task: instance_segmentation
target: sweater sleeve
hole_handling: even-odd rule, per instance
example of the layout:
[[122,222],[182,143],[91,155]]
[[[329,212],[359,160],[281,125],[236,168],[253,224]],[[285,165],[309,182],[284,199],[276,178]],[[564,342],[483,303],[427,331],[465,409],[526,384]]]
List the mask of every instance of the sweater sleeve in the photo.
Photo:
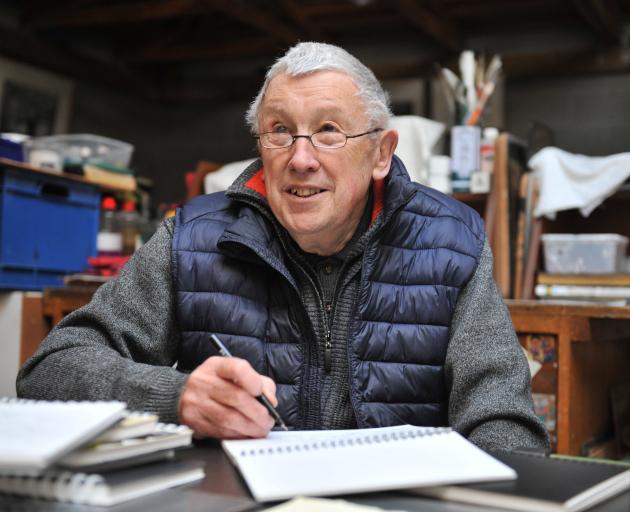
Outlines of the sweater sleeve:
[[486,240],[474,275],[460,295],[453,318],[445,368],[447,386],[450,391],[448,411],[450,425],[457,431],[482,448],[498,448],[509,449],[523,447],[546,448],[550,445],[547,431],[534,413],[531,391],[531,379],[526,358],[517,339],[508,310],[492,277],[492,253]]
[[173,367],[177,360],[180,338],[174,316],[174,296],[170,268],[173,222],[170,218],[160,226],[154,236],[130,259],[118,278],[102,285],[96,292],[90,303],[67,316],[49,333],[36,352],[24,365],[17,377],[17,396],[38,399],[85,400],[120,400],[126,402],[130,409],[157,413],[162,421],[176,422],[179,398],[187,376]]

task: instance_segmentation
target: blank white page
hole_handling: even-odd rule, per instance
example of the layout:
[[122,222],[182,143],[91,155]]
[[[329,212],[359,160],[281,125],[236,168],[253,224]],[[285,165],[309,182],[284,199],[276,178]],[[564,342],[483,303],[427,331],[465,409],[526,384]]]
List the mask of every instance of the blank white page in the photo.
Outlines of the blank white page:
[[355,430],[272,433],[269,438],[256,440],[222,441],[223,448],[241,472],[255,499],[262,502],[286,499],[301,495],[322,496],[409,488],[420,486],[515,479],[517,475],[511,468],[493,458],[452,430],[445,428],[415,427],[403,426]]
[[93,438],[122,418],[126,405],[122,402],[77,402],[43,401],[8,399],[0,399],[0,474],[37,474],[63,455]]

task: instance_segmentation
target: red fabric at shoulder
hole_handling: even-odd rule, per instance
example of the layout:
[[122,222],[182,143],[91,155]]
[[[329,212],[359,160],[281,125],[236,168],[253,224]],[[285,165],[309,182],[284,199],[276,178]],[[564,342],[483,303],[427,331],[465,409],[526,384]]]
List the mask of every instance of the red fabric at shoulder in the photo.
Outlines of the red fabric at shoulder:
[[384,193],[385,189],[384,184],[384,179],[382,179],[373,181],[374,196],[373,209],[372,211],[370,223],[372,223],[383,209],[384,205]]
[[255,191],[264,197],[266,197],[266,188],[263,177],[263,168],[261,167],[245,184],[245,186]]

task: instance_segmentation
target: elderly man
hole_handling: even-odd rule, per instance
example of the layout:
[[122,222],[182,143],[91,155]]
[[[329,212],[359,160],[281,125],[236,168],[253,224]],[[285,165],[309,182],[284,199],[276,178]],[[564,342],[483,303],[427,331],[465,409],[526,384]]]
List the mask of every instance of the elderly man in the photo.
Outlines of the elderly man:
[[[265,436],[274,425],[270,414],[254,397],[265,394],[291,428],[303,429],[373,427],[407,423],[418,425],[449,425],[482,447],[546,446],[546,432],[533,413],[528,369],[504,305],[492,279],[492,262],[481,219],[471,209],[440,193],[410,181],[402,162],[394,156],[398,133],[388,127],[388,98],[370,70],[341,48],[320,43],[302,43],[292,48],[270,68],[263,87],[246,114],[262,156],[224,192],[200,197],[180,209],[132,259],[117,279],[100,287],[89,305],[68,316],[54,329],[18,375],[18,393],[25,397],[75,399],[121,399],[132,408],[157,412],[164,421],[179,421],[192,427],[197,435],[225,438]],[[235,358],[219,357],[208,336],[218,335]]]

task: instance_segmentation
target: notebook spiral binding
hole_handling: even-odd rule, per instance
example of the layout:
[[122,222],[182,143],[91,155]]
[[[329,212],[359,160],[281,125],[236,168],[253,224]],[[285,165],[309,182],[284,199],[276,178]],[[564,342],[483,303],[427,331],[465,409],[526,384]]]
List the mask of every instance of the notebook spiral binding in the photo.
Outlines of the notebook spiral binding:
[[45,404],[49,405],[60,404],[81,404],[87,402],[91,404],[100,404],[105,403],[109,404],[117,401],[105,400],[92,401],[64,400],[56,400],[52,401],[12,397],[0,396],[0,404],[21,404],[30,405]]
[[28,476],[0,475],[0,492],[9,494],[56,500],[63,502],[69,502],[77,504],[87,504],[93,502],[95,496],[103,486],[105,480],[99,475],[95,474],[77,473],[66,471],[50,471],[36,477]]
[[450,427],[417,427],[397,433],[380,433],[370,434],[372,433],[358,434],[353,436],[334,438],[312,442],[304,443],[288,441],[284,444],[264,448],[244,450],[240,452],[240,456],[254,456],[287,454],[305,452],[313,450],[323,450],[330,449],[359,447],[372,444],[401,441],[407,439],[421,437],[426,437],[448,433],[452,430]]

